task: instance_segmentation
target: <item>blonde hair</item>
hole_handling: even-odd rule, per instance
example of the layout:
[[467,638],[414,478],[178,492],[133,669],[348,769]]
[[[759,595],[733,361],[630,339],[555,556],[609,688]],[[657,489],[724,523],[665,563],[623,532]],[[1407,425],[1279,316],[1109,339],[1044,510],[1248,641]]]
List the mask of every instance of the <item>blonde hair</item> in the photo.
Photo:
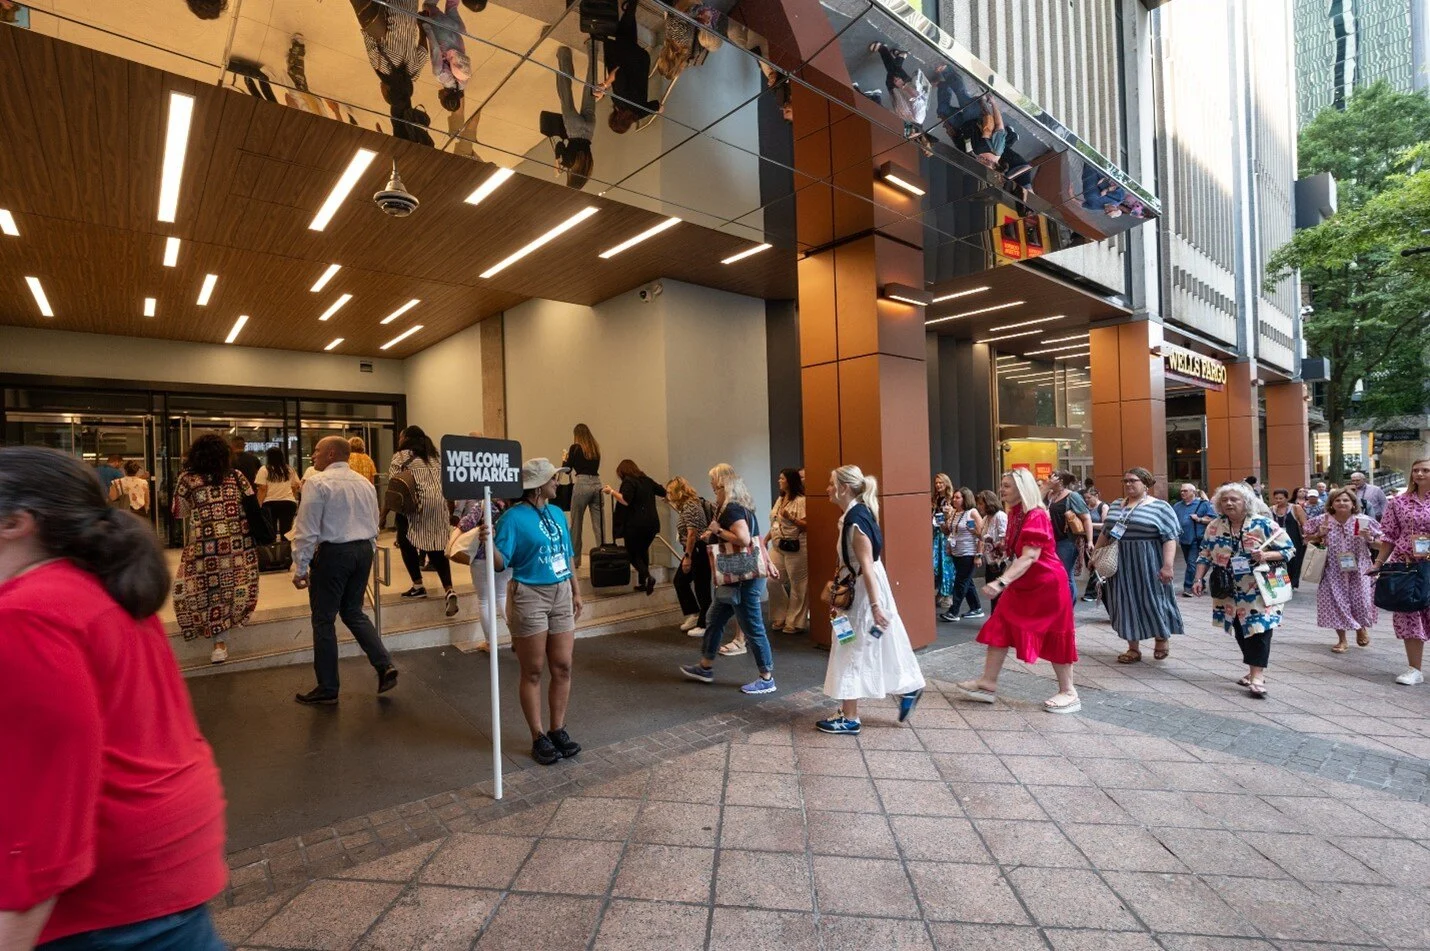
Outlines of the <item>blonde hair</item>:
[[684,477],[677,476],[668,481],[666,488],[668,500],[676,509],[699,496],[694,488]]
[[[935,475],[933,488],[931,492],[931,502],[935,508],[939,507],[950,498],[954,491],[954,487],[950,477],[945,473],[940,472]],[[940,488],[940,484],[949,486],[946,494]]]
[[350,436],[347,441],[351,452],[361,453],[365,453],[366,449],[364,440],[360,437],[356,436]]
[[879,515],[879,504],[877,495],[878,485],[876,477],[864,474],[858,466],[846,465],[833,470],[833,476],[836,482],[849,488],[853,493],[857,501],[866,505],[877,522]]
[[709,478],[713,486],[724,491],[724,498],[722,508],[732,503],[749,508],[753,506],[752,497],[744,481],[729,463],[719,463],[709,471]]
[[1015,468],[1004,473],[1004,477],[1011,479],[1018,493],[1019,499],[1025,514],[1037,508],[1045,508],[1041,491],[1035,479],[1030,471],[1024,468]]

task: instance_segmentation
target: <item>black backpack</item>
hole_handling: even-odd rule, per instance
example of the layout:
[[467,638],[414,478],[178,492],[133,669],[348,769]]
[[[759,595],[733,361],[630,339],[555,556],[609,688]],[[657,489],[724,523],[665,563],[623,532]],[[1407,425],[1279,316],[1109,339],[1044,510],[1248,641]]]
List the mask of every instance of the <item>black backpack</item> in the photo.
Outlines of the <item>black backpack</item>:
[[580,0],[579,8],[580,32],[597,40],[614,40],[618,31],[621,12],[620,7],[620,0]]

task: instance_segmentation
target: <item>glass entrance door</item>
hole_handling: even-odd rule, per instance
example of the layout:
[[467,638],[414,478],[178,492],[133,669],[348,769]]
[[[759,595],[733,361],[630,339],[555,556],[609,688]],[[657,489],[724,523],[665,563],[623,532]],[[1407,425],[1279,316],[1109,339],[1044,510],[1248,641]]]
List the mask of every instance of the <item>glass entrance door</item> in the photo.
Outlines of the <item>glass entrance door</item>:
[[24,413],[8,412],[5,419],[5,443],[11,445],[40,446],[58,450],[81,460],[85,465],[94,468],[117,456],[121,467],[128,462],[138,462],[150,483],[150,509],[148,517],[156,526],[156,449],[153,417],[149,415],[102,414]]

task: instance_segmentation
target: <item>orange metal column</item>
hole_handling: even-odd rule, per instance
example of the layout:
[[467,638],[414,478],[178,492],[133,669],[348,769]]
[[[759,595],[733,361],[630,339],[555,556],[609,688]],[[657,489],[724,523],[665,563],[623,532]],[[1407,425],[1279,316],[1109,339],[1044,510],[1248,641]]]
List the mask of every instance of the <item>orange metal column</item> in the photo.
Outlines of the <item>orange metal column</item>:
[[1162,344],[1162,325],[1147,320],[1093,328],[1090,333],[1090,357],[1094,474],[1100,493],[1108,500],[1121,497],[1121,476],[1131,467],[1147,468],[1157,477],[1159,497],[1166,498],[1167,459],[1165,381],[1161,359],[1152,352]]
[[1206,480],[1208,493],[1224,483],[1244,480],[1247,475],[1260,473],[1258,397],[1254,383],[1256,372],[1254,361],[1243,361],[1227,364],[1227,381],[1222,391],[1207,390],[1205,399],[1207,430],[1207,467]]
[[[935,640],[927,496],[930,466],[923,308],[879,298],[879,287],[892,283],[922,287],[924,269],[921,222],[897,219],[918,212],[918,200],[875,181],[873,155],[916,170],[920,163],[914,146],[795,84],[794,91],[796,177],[832,178],[840,190],[813,183],[799,190],[796,208],[800,243],[816,248],[798,263],[805,461],[809,496],[810,588],[817,593],[835,572],[838,510],[821,500],[832,468],[851,463],[880,478],[881,523],[885,538],[884,558],[903,622],[915,648]],[[830,643],[828,615],[817,602],[812,605],[812,633],[817,643]]]
[[1266,431],[1268,472],[1268,489],[1285,488],[1293,492],[1296,488],[1308,485],[1311,471],[1308,410],[1309,394],[1305,382],[1287,382],[1267,385],[1264,390],[1266,401]]

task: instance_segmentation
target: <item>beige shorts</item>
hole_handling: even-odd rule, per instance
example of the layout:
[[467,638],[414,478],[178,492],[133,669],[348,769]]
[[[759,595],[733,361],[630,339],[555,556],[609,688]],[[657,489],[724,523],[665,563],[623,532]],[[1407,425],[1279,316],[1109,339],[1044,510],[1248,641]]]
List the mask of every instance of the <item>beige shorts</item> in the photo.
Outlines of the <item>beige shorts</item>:
[[574,632],[576,627],[569,581],[548,585],[532,586],[512,581],[507,604],[507,618],[510,631],[513,637],[530,636],[543,633],[566,634]]

